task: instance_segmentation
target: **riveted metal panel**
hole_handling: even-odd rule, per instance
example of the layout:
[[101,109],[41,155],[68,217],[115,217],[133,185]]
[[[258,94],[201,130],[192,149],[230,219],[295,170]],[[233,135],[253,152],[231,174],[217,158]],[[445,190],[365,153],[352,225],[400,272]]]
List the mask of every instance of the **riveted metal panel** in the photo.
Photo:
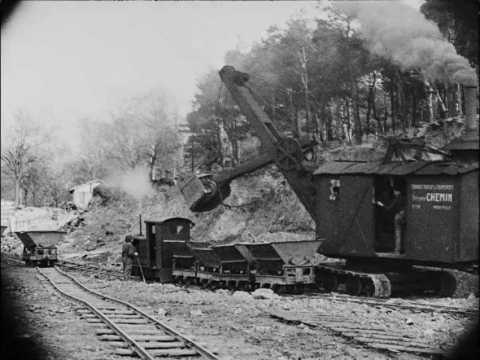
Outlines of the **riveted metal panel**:
[[475,171],[470,173],[463,175],[461,179],[460,210],[459,219],[460,217],[460,231],[458,251],[456,260],[460,262],[478,260],[479,228],[479,171]]
[[[320,246],[320,253],[334,257],[375,256],[374,247],[375,226],[374,219],[374,208],[372,203],[373,193],[373,176],[365,176],[343,175],[337,176],[320,176],[317,181],[318,213],[316,224],[317,230],[317,238],[325,238],[324,242]],[[340,189],[337,197],[332,191],[332,184],[339,180]]]
[[436,262],[451,262],[455,260],[456,246],[458,237],[459,193],[459,182],[457,177],[442,176],[412,176],[407,179],[407,196],[406,225],[404,243],[406,257],[417,260]]

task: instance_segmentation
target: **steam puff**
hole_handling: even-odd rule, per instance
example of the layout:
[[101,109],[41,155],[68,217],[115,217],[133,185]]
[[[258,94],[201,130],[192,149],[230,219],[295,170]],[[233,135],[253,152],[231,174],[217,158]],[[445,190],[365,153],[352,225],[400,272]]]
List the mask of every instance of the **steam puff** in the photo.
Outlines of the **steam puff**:
[[135,199],[140,200],[144,197],[149,195],[154,191],[149,180],[149,169],[144,166],[138,166],[133,169],[120,172],[112,174],[105,179],[105,183],[110,186],[119,188],[135,198]]
[[390,59],[405,70],[415,68],[421,70],[427,79],[461,83],[467,85],[476,85],[477,81],[475,70],[471,67],[467,59],[457,54],[454,46],[443,37],[436,24],[429,21],[418,11],[400,2],[336,2],[334,6],[349,16],[359,21],[360,25],[361,36],[365,39],[368,47],[371,52],[383,57]]

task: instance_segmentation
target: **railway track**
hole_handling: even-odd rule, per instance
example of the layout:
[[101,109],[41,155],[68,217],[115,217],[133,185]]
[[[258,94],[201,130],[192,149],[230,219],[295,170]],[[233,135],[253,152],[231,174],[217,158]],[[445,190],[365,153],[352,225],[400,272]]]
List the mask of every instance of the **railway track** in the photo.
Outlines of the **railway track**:
[[310,295],[306,294],[298,295],[294,295],[293,298],[325,299],[329,301],[347,303],[354,303],[365,304],[374,307],[384,307],[397,310],[402,309],[408,310],[414,312],[421,312],[444,313],[462,316],[475,317],[479,315],[479,309],[474,307],[464,307],[443,305],[431,304],[426,304],[417,300],[413,300],[398,298],[383,299],[381,298],[369,298],[336,293],[315,293]]
[[[298,295],[283,295],[281,296],[295,299],[298,298],[323,299],[336,302],[349,303],[356,303],[365,304],[374,307],[387,307],[395,310],[402,309],[408,310],[414,312],[421,312],[444,313],[453,315],[475,317],[479,315],[479,309],[475,307],[464,307],[422,303],[417,300],[413,300],[397,298],[391,298],[387,299],[379,298],[372,298],[356,296],[338,293],[328,293],[315,292]],[[102,268],[94,265],[77,263],[65,261],[59,261],[58,266],[65,270],[79,272],[90,276],[92,275],[105,277],[108,279],[123,279],[123,275],[120,271]],[[13,262],[23,264],[23,261],[9,256],[5,256]]]
[[56,265],[64,270],[69,271],[73,271],[80,272],[86,275],[98,277],[103,277],[107,279],[122,279],[125,277],[121,271],[110,269],[106,269],[96,265],[88,264],[82,264],[63,260],[59,260]]
[[266,312],[272,318],[291,324],[302,324],[307,326],[312,329],[322,329],[328,331],[333,335],[341,337],[352,343],[381,352],[393,354],[402,353],[409,353],[430,358],[439,359],[443,359],[446,355],[449,349],[437,348],[426,342],[400,329],[393,329],[385,327],[384,324],[365,324],[358,320],[348,317],[335,315],[307,312],[287,311],[279,309],[271,309]]
[[96,334],[100,340],[109,344],[115,354],[125,356],[136,356],[146,360],[159,359],[218,359],[214,354],[190,339],[180,334],[165,324],[152,317],[129,303],[101,294],[86,287],[73,277],[58,268],[37,268],[38,273],[49,282],[53,288],[65,297],[81,305],[79,312],[82,318],[93,324],[97,325]]

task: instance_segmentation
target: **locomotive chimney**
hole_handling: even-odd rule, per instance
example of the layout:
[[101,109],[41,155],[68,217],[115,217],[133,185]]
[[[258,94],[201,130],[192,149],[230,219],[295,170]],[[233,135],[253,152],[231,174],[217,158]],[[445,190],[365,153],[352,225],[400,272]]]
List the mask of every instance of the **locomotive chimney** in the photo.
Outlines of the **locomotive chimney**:
[[477,129],[478,127],[476,116],[478,100],[477,95],[477,87],[472,84],[465,84],[464,87],[465,109],[465,127],[466,131],[473,130]]

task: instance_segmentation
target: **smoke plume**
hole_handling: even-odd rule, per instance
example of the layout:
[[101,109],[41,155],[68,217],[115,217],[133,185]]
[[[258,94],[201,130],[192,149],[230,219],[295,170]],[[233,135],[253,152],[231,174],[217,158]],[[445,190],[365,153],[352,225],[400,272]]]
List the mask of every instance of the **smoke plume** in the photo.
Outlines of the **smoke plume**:
[[124,191],[139,201],[146,196],[152,194],[153,188],[149,180],[149,169],[144,166],[138,166],[133,169],[115,173],[111,174],[105,181],[106,184],[113,187],[117,187]]
[[437,25],[425,18],[423,14],[403,3],[391,1],[387,2],[336,2],[335,7],[360,23],[361,36],[366,40],[369,50],[373,53],[391,60],[405,70],[412,69],[419,69],[427,79],[432,80],[446,81],[452,83],[461,83],[465,85],[476,85],[477,81],[475,70],[471,67],[467,59],[457,53],[453,45],[443,37]]

